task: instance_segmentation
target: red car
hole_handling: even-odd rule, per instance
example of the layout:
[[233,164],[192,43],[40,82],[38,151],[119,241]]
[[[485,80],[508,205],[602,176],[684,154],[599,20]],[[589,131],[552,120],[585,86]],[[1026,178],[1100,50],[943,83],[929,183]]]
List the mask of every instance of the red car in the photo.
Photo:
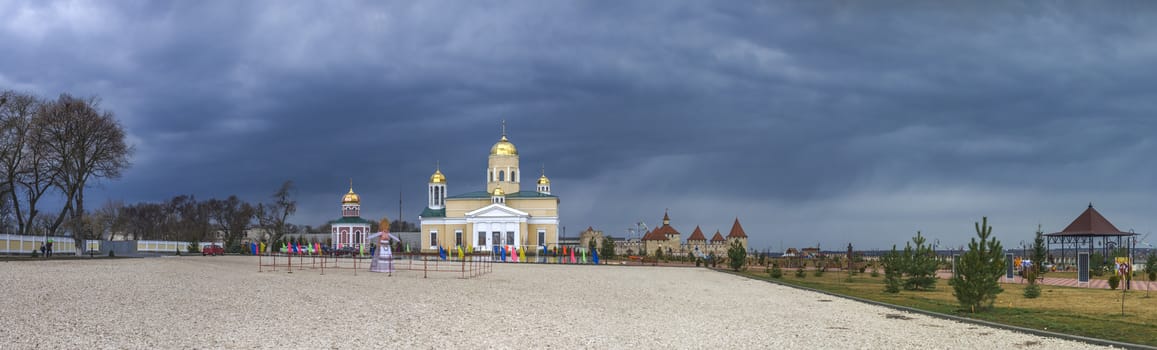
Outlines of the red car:
[[214,255],[212,256],[220,255],[224,255],[224,250],[221,246],[215,245],[209,245],[211,246],[206,246],[202,248],[202,256],[209,255]]

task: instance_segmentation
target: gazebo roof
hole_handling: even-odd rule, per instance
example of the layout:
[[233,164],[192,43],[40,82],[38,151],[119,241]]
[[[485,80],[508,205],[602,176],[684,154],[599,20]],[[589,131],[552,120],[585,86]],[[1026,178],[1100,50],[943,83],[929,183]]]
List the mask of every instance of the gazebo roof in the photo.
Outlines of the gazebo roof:
[[1121,231],[1117,228],[1097,211],[1093,207],[1091,202],[1087,209],[1062,231],[1058,232],[1045,234],[1047,236],[1128,236],[1135,235],[1135,233]]

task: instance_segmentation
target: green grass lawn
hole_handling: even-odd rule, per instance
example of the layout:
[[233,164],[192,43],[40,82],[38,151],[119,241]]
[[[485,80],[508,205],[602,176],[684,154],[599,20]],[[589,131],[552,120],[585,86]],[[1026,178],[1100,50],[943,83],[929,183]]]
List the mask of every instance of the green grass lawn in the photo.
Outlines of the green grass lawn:
[[[1145,290],[1132,290],[1124,293],[1124,315],[1122,315],[1122,290],[1095,289],[1041,285],[1042,295],[1034,300],[1023,297],[1024,284],[1001,284],[1005,291],[997,297],[994,309],[985,312],[971,313],[961,310],[946,280],[938,280],[935,291],[902,291],[896,294],[884,293],[883,288],[883,277],[872,277],[868,274],[858,274],[849,280],[846,272],[827,272],[821,277],[816,277],[809,270],[805,278],[795,277],[793,271],[785,270],[784,276],[776,281],[872,300],[947,314],[1042,330],[1147,345],[1157,345],[1157,290],[1148,298]],[[743,274],[753,278],[766,280],[771,279],[762,267],[754,267]],[[1051,273],[1049,277],[1061,277]]]

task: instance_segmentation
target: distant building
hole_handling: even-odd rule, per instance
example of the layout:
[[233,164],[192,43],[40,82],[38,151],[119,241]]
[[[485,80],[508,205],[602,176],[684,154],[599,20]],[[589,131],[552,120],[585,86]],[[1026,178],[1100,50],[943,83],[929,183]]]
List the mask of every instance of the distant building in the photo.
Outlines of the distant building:
[[631,240],[615,241],[616,254],[623,254],[654,255],[658,251],[667,256],[678,255],[685,256],[689,254],[701,257],[713,253],[717,255],[725,255],[732,242],[739,241],[745,248],[749,248],[746,234],[737,217],[734,221],[729,233],[725,238],[718,230],[711,239],[707,240],[700,227],[696,227],[686,241],[682,241],[682,234],[672,226],[669,215],[665,211],[661,226],[645,233],[640,241]]
[[592,240],[595,242],[595,246],[599,249],[601,249],[603,245],[605,239],[608,239],[603,234],[602,230],[594,230],[593,227],[588,227],[586,230],[580,233],[577,243],[579,247],[589,247]]

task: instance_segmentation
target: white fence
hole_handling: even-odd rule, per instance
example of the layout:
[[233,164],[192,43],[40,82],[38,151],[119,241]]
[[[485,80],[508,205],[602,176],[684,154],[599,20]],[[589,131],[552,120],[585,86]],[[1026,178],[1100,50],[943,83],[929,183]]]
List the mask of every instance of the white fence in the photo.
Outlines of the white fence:
[[[40,253],[40,247],[50,239],[53,241],[53,254],[76,254],[75,240],[71,237],[39,236],[30,236],[6,234],[0,234],[0,253],[7,254],[30,254],[34,252]],[[100,241],[96,240],[87,240],[85,244],[85,250],[98,250]]]
[[[179,250],[182,254],[187,253],[190,242],[176,241],[139,240],[137,243],[137,252],[174,253]],[[198,242],[200,249],[210,245],[216,245],[224,247],[224,242]]]
[[[30,254],[34,252],[40,253],[40,247],[49,239],[53,240],[53,254],[76,254],[75,240],[71,237],[41,236],[32,236],[5,234],[0,234],[0,254]],[[137,252],[174,253],[178,251],[186,254],[189,242],[174,241],[140,240],[137,244]],[[99,250],[101,241],[97,240],[85,240],[85,252]],[[215,244],[224,247],[223,242],[199,242],[198,244],[202,249],[207,246]]]

